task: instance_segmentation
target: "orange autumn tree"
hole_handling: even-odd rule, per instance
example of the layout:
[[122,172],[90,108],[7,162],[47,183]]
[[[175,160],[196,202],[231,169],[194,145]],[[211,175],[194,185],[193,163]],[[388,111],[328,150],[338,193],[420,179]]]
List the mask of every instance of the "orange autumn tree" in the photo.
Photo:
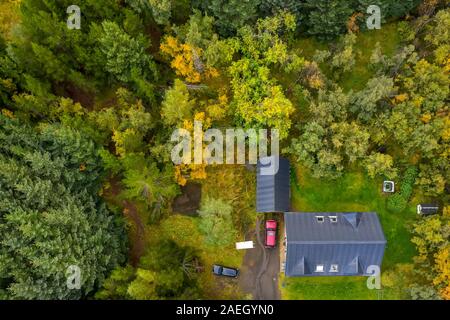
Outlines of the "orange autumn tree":
[[168,36],[160,46],[161,51],[172,59],[171,66],[176,72],[176,74],[185,78],[188,83],[199,83],[203,78],[207,79],[217,77],[219,73],[215,68],[209,66],[205,66],[202,59],[203,50],[187,43],[180,43],[176,37]]
[[358,23],[358,18],[363,17],[364,15],[364,14],[360,12],[356,12],[351,15],[347,22],[347,31],[349,32],[358,33],[360,29]]

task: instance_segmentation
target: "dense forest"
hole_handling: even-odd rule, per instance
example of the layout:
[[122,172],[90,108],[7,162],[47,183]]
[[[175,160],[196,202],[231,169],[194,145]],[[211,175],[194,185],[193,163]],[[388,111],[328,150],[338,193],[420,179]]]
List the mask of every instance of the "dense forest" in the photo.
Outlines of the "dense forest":
[[[356,171],[372,186],[384,179],[395,180],[399,192],[382,199],[386,216],[382,222],[405,221],[401,229],[388,231],[388,242],[402,236],[412,249],[404,260],[389,257],[382,280],[395,299],[450,299],[450,116],[449,111],[450,75],[450,13],[448,0],[351,0],[347,1],[329,0],[79,0],[80,28],[67,28],[69,0],[2,0],[0,10],[0,299],[157,299],[247,298],[235,284],[215,284],[208,272],[215,259],[241,264],[241,254],[216,253],[230,247],[255,224],[254,173],[240,166],[171,163],[171,133],[179,127],[192,132],[194,120],[203,121],[203,128],[250,128],[279,129],[281,152],[301,174],[291,178],[299,190],[311,180],[338,185]],[[173,201],[191,182],[202,186],[202,200],[196,218],[179,215],[172,208]],[[412,209],[418,200],[440,204],[442,214],[418,219]],[[66,287],[66,270],[73,264],[82,270],[81,289],[73,290]],[[381,30],[370,30],[366,23],[368,5],[378,5],[381,10]],[[283,297],[295,297],[293,291]]]

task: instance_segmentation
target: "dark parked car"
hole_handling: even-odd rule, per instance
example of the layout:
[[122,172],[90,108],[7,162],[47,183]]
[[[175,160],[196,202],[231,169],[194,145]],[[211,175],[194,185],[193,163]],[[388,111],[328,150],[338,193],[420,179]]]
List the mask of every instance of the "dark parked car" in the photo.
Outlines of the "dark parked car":
[[236,278],[239,274],[239,270],[235,268],[231,268],[218,265],[213,265],[213,274],[220,276],[223,276]]

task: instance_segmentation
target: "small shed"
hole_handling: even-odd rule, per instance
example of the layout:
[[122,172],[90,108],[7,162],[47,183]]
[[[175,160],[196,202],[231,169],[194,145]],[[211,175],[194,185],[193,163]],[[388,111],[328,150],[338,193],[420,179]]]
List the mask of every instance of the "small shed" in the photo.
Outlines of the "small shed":
[[261,213],[268,212],[285,212],[289,211],[290,205],[290,165],[289,160],[278,156],[271,156],[269,157],[264,157],[259,159],[257,167],[256,211]]
[[439,207],[437,204],[418,204],[417,207],[417,213],[423,215],[429,215],[438,213]]

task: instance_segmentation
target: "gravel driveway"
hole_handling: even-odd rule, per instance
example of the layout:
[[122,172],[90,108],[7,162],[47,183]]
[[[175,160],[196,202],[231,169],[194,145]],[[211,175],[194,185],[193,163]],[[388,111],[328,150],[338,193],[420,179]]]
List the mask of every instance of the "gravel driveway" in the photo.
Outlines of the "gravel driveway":
[[243,292],[252,295],[253,299],[258,300],[280,300],[280,295],[278,283],[279,265],[279,251],[278,247],[271,249],[264,248],[264,220],[261,216],[256,222],[255,231],[250,235],[251,239],[248,239],[255,241],[255,247],[246,251],[243,264],[241,268],[241,273],[239,281],[240,286]]

